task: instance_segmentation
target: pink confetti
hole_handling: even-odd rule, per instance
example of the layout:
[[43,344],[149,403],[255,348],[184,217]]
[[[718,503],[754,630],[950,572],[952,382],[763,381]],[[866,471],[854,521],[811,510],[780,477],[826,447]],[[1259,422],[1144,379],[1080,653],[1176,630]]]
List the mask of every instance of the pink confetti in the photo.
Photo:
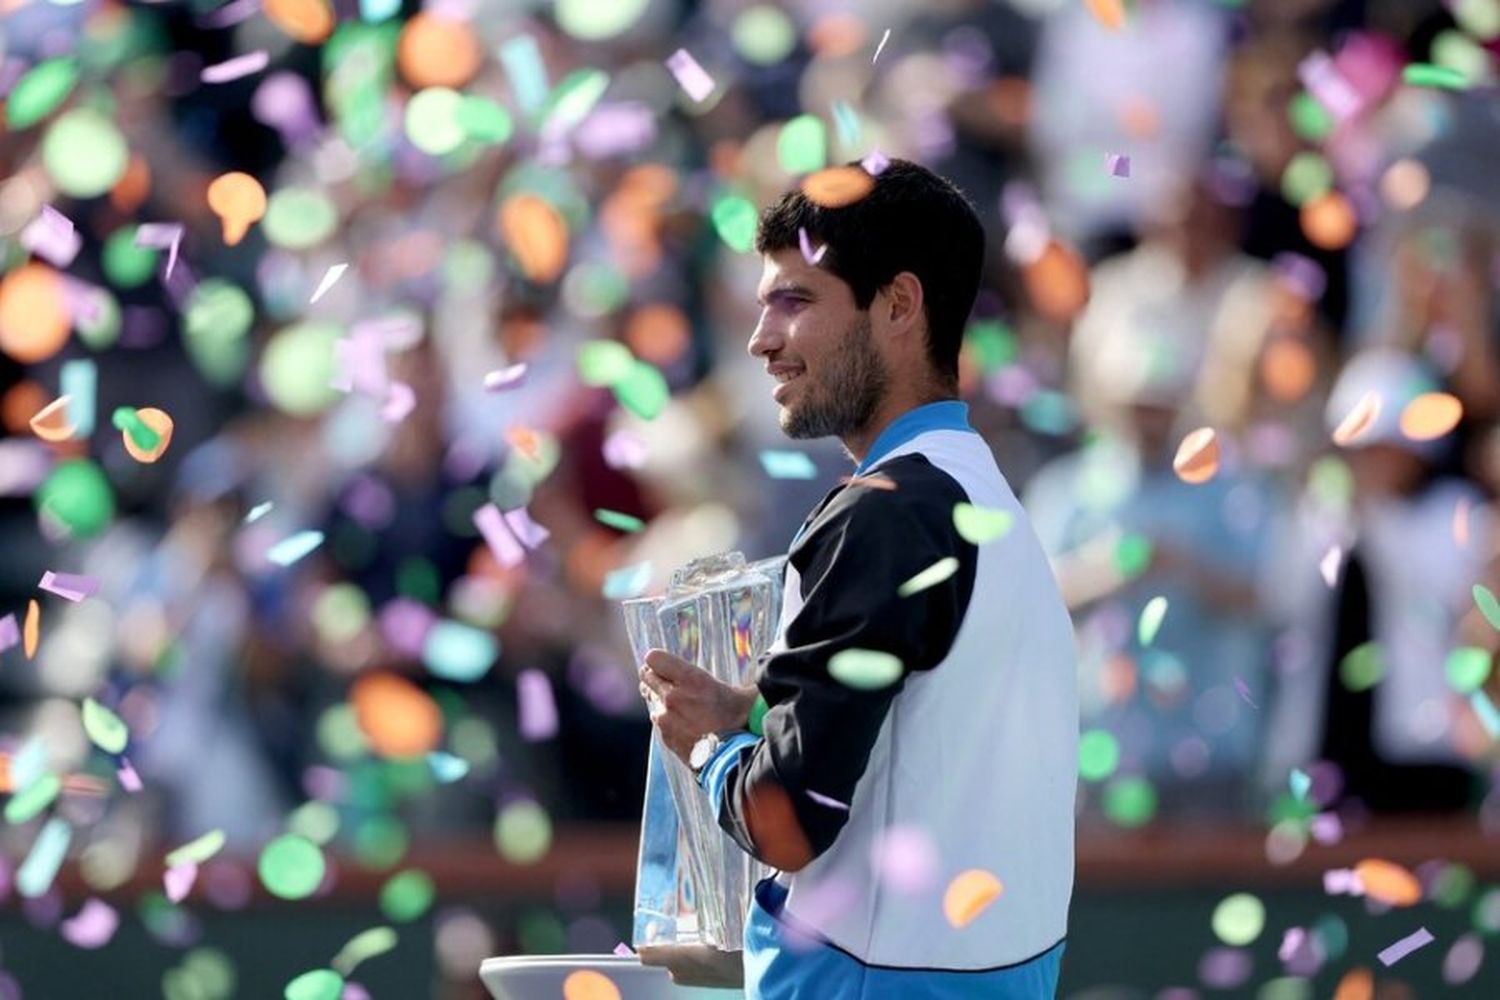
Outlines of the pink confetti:
[[1283,962],[1289,961],[1306,939],[1307,935],[1306,930],[1300,927],[1293,927],[1286,930],[1278,952],[1278,958]]
[[44,204],[38,217],[25,227],[19,240],[26,249],[60,268],[67,268],[76,257],[81,247],[82,241],[70,219],[51,206]]
[[842,811],[848,812],[850,807],[846,804],[812,790],[807,790],[806,795],[812,800],[822,805]]
[[1129,178],[1131,174],[1131,161],[1130,156],[1125,154],[1110,153],[1105,156],[1106,170],[1113,176],[1121,178]]
[[325,273],[310,300],[310,304],[315,303],[335,284],[348,268],[348,263],[339,263],[330,267]]
[[1324,892],[1329,895],[1363,895],[1363,888],[1362,883],[1355,871],[1351,869],[1332,869],[1324,872],[1323,877]]
[[872,59],[872,66],[878,60],[891,35],[891,29],[886,29],[883,34]]
[[878,176],[889,166],[890,160],[878,151],[873,151],[861,161],[861,167],[872,176]]
[[1383,964],[1388,967],[1394,965],[1408,955],[1433,942],[1435,937],[1423,926],[1412,934],[1396,942],[1379,952],[1378,957]]
[[1252,707],[1258,709],[1258,707],[1251,698],[1248,686],[1242,679],[1237,676],[1234,679],[1234,684],[1237,691],[1244,701]]
[[1319,571],[1326,585],[1331,588],[1335,585],[1343,550],[1338,546],[1332,546],[1322,558],[1319,564]]
[[1336,813],[1321,813],[1313,817],[1310,823],[1310,832],[1315,840],[1323,846],[1330,846],[1337,843],[1342,839],[1343,831],[1342,821]]
[[524,562],[525,550],[516,539],[507,525],[504,517],[494,503],[487,503],[476,510],[472,519],[494,555],[504,568],[512,568]]
[[925,831],[911,826],[895,826],[880,832],[871,852],[871,863],[881,884],[901,894],[910,895],[926,892],[938,883],[940,865],[937,847]]
[[380,412],[381,417],[386,423],[393,424],[399,423],[409,415],[415,407],[416,399],[414,391],[410,385],[397,381],[391,384],[389,397]]
[[170,279],[177,263],[179,248],[185,229],[182,223],[144,223],[137,227],[134,240],[135,246],[154,249],[167,249],[169,254],[165,277]]
[[1298,76],[1305,87],[1334,118],[1340,121],[1346,120],[1358,113],[1363,102],[1359,93],[1341,73],[1332,58],[1325,52],[1319,50],[1307,56],[1298,66]]
[[264,50],[259,50],[213,65],[204,67],[201,73],[201,80],[206,83],[222,83],[241,78],[260,71],[268,65],[270,55]]
[[166,869],[163,877],[165,894],[172,903],[179,903],[189,894],[196,880],[198,873],[198,865],[194,862],[186,862]]
[[513,388],[523,384],[528,367],[524,362],[490,372],[485,375],[483,381],[483,387],[485,392],[497,392]]
[[619,957],[633,957],[636,953],[627,945],[623,942],[618,942],[613,951],[613,954]]
[[523,739],[534,742],[550,738],[558,732],[558,715],[552,687],[546,675],[538,669],[526,669],[517,676],[519,711],[519,729]]
[[20,631],[14,612],[0,618],[0,653],[20,643]]
[[79,948],[94,949],[102,947],[110,941],[119,926],[119,917],[114,909],[97,898],[89,898],[78,914],[60,925],[60,932],[64,939]]
[[536,549],[550,537],[550,531],[533,521],[526,509],[522,507],[505,512],[505,521],[517,539],[529,549]]
[[707,98],[715,89],[715,82],[690,53],[685,49],[679,49],[665,60],[665,64],[674,77],[693,101],[700,102]]
[[45,571],[38,587],[43,590],[75,603],[93,595],[100,588],[97,580],[89,576]]
[[615,469],[638,468],[644,465],[648,457],[648,449],[645,441],[639,435],[627,430],[620,430],[606,437],[602,451],[606,464]]
[[805,228],[799,227],[798,233],[800,249],[805,261],[810,265],[817,265],[825,254],[827,249],[826,243],[814,249]]
[[117,778],[124,789],[130,793],[139,793],[143,787],[140,777],[129,760],[122,758],[117,769]]

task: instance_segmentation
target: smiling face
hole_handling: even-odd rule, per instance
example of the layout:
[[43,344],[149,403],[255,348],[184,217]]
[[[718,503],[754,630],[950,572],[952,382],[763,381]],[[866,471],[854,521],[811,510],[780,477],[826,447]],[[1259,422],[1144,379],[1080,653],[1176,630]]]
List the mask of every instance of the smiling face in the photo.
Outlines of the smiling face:
[[764,360],[768,371],[776,381],[772,396],[780,407],[780,426],[794,440],[838,435],[847,447],[865,439],[889,401],[890,369],[874,341],[869,311],[857,309],[850,286],[837,277],[806,262],[798,248],[764,254],[764,269],[757,295],[763,312],[748,346],[750,355]]

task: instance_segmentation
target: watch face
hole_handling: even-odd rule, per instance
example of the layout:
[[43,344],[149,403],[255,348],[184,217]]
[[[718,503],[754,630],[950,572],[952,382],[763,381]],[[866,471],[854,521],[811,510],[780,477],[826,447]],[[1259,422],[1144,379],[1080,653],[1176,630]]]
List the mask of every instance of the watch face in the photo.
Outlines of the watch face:
[[701,769],[712,756],[718,741],[710,734],[699,739],[691,749],[689,757],[689,766],[695,770]]

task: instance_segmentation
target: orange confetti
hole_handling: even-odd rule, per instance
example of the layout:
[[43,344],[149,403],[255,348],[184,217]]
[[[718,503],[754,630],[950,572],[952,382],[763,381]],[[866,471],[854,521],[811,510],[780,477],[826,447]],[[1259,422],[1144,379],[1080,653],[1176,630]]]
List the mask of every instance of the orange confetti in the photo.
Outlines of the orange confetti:
[[621,1000],[621,994],[617,986],[604,974],[594,970],[578,970],[569,974],[563,984],[563,1000]]
[[1374,993],[1374,978],[1372,973],[1369,969],[1361,967],[1350,970],[1340,981],[1336,989],[1333,1000],[1372,1000]]
[[151,190],[151,175],[149,165],[142,157],[136,155],[131,157],[125,170],[110,192],[109,197],[112,206],[124,214],[131,214],[144,202]]
[[1354,869],[1367,897],[1397,907],[1415,906],[1422,899],[1422,888],[1417,878],[1405,868],[1392,862],[1376,859],[1367,859],[1358,863]]
[[531,281],[546,283],[556,280],[566,263],[569,246],[569,236],[566,222],[549,202],[535,194],[522,193],[508,197],[500,207],[499,222],[501,236],[517,259],[524,275]]
[[397,52],[397,63],[402,76],[416,88],[438,87],[461,88],[470,82],[479,70],[482,59],[482,51],[471,27],[465,22],[420,11],[411,18],[402,30]]
[[689,347],[691,332],[689,320],[679,308],[668,303],[650,303],[642,306],[632,314],[626,325],[625,342],[636,356],[658,366],[667,366],[677,361]]
[[1302,341],[1283,337],[1272,341],[1266,348],[1261,359],[1261,377],[1269,395],[1277,401],[1287,403],[1294,402],[1305,397],[1312,387],[1316,378],[1317,365],[1312,350]]
[[875,179],[862,168],[853,166],[838,166],[817,171],[803,180],[801,190],[808,199],[823,208],[841,208],[855,203],[866,197],[875,187]]
[[535,431],[525,426],[515,426],[506,430],[506,438],[509,443],[531,461],[537,461],[540,453],[540,441]]
[[64,395],[52,401],[30,418],[29,425],[33,433],[44,441],[53,442],[60,442],[71,438],[76,431],[76,425],[69,420],[68,407],[72,396]]
[[216,178],[208,187],[207,198],[209,206],[222,220],[223,236],[225,243],[230,246],[237,245],[247,233],[249,226],[264,217],[267,207],[267,197],[264,189],[255,178],[242,172],[228,172]]
[[1086,0],[1086,5],[1097,21],[1105,27],[1112,31],[1120,31],[1124,28],[1125,14],[1122,0]]
[[1173,460],[1173,467],[1180,479],[1191,484],[1200,484],[1209,481],[1218,471],[1220,459],[1220,449],[1216,433],[1213,428],[1205,427],[1190,432],[1182,441]]
[[389,672],[377,672],[364,675],[354,683],[350,693],[350,701],[354,708],[357,722],[372,750],[379,755],[394,758],[409,758],[419,756],[436,748],[442,738],[443,722],[439,708],[429,695],[410,681]]
[[267,18],[287,35],[300,42],[311,45],[320,44],[330,36],[337,24],[331,5],[325,0],[265,0],[263,10]]
[[1003,887],[998,879],[987,871],[980,869],[970,869],[959,874],[949,885],[944,895],[943,908],[946,919],[955,928],[965,927],[1002,894]]
[[1047,320],[1061,324],[1070,322],[1085,306],[1089,297],[1089,282],[1086,264],[1075,250],[1056,240],[1052,240],[1037,258],[1024,267],[1022,276],[1027,294],[1037,311]]
[[1348,246],[1357,232],[1358,221],[1349,200],[1335,190],[1304,203],[1300,213],[1300,225],[1308,240],[1322,249],[1335,250]]
[[145,425],[160,436],[157,444],[149,450],[140,448],[127,431],[122,431],[124,445],[127,452],[136,461],[147,464],[156,462],[165,452],[169,446],[174,428],[174,423],[171,417],[163,411],[153,408],[142,408],[135,411]]
[[1452,533],[1456,544],[1460,547],[1467,547],[1469,540],[1469,524],[1470,502],[1468,497],[1460,497],[1455,505],[1452,523]]
[[1432,392],[1420,395],[1407,404],[1400,417],[1400,429],[1405,436],[1416,441],[1434,440],[1447,434],[1455,428],[1463,416],[1462,403],[1450,393]]
[[62,279],[53,268],[38,262],[30,262],[14,269],[0,281],[0,350],[22,364],[31,364],[46,360],[57,354],[67,340],[71,324]]
[[1348,447],[1369,431],[1380,414],[1382,401],[1377,393],[1371,391],[1366,393],[1336,427],[1332,435],[1333,442],[1340,447]]
[[23,627],[23,647],[24,653],[28,660],[34,657],[39,643],[40,609],[38,602],[34,599],[29,600]]

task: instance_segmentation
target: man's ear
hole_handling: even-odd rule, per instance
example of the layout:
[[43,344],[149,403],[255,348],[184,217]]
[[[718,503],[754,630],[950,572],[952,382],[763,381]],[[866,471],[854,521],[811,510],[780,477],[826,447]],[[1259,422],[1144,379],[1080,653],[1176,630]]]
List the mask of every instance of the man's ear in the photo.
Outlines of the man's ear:
[[898,334],[921,328],[925,321],[925,306],[924,290],[920,280],[913,272],[903,271],[898,273],[884,289],[886,317],[891,331]]

